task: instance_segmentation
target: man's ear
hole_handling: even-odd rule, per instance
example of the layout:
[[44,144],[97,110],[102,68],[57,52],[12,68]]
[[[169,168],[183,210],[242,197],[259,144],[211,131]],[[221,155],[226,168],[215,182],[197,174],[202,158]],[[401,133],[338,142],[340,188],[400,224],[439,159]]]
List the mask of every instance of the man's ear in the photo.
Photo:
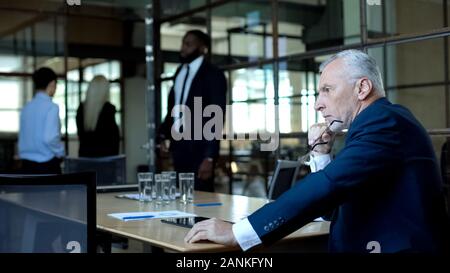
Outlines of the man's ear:
[[356,86],[358,88],[357,91],[358,100],[363,101],[361,100],[365,100],[371,93],[373,88],[373,85],[371,81],[366,77],[359,79]]
[[50,82],[47,86],[46,91],[49,96],[53,96],[54,92],[55,94],[56,84],[56,80],[54,80]]
[[204,55],[208,54],[208,48],[205,46],[201,46],[201,50],[200,48],[201,51]]

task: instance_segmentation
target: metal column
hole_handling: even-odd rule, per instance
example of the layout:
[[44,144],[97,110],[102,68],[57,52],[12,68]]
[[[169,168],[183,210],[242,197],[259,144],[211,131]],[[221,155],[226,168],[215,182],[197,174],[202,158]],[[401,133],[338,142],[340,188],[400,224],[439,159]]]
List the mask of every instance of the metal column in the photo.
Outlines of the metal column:
[[153,19],[154,7],[152,2],[151,4],[147,5],[145,22],[146,40],[145,50],[146,54],[146,76],[147,80],[146,97],[146,101],[147,115],[146,124],[148,132],[148,141],[144,148],[147,150],[147,156],[149,171],[154,173],[156,169],[155,154],[155,144],[156,126],[155,107],[155,89],[154,66],[154,52],[153,48],[154,34],[154,21]]

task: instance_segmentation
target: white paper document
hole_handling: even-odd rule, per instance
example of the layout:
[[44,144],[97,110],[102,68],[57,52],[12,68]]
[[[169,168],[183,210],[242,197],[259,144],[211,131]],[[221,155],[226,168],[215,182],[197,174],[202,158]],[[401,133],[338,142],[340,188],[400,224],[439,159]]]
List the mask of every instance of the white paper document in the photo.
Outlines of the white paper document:
[[136,212],[120,213],[116,213],[108,214],[108,216],[124,221],[130,221],[145,220],[149,219],[170,218],[192,217],[197,216],[194,214],[188,213],[180,211],[174,210],[170,211],[166,211],[148,212]]
[[[134,200],[139,200],[139,193],[136,193],[132,194],[120,194],[116,196],[118,198],[122,198]],[[177,198],[179,198],[180,197],[180,193],[176,193],[175,196]]]
[[135,194],[121,194],[116,196],[116,197],[121,198],[131,199],[134,200],[139,200],[139,194],[137,193]]

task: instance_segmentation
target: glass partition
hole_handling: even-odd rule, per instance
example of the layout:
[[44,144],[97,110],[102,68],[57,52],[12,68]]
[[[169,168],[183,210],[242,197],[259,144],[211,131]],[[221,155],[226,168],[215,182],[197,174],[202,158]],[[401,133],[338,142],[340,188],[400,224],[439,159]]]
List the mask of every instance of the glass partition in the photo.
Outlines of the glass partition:
[[424,32],[434,30],[445,27],[444,16],[443,12],[444,10],[443,0],[390,0],[386,1],[367,1],[366,5],[367,15],[368,38],[373,38],[390,37],[400,35]]
[[241,63],[242,62],[252,62],[273,57],[272,35],[273,31],[271,20],[271,1],[267,0],[260,0],[256,1],[233,1],[212,9],[211,13],[212,45],[213,62],[220,65]]

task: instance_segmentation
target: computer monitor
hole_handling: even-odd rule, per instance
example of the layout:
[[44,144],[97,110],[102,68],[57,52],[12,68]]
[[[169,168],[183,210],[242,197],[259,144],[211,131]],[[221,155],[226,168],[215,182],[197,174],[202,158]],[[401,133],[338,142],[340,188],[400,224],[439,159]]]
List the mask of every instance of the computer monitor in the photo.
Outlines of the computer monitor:
[[296,161],[278,160],[269,188],[268,194],[268,198],[274,200],[278,198],[282,194],[286,191],[290,189],[297,175],[300,165],[301,161]]
[[126,155],[117,155],[119,156],[114,156],[91,158],[84,157],[74,158],[68,157],[64,159],[64,173],[71,173],[91,171],[96,172],[97,176],[97,186],[101,186],[122,185],[126,184]]
[[95,173],[80,173],[80,174],[27,176],[0,175],[0,253],[95,253],[96,249],[95,239],[96,221],[96,208]]

